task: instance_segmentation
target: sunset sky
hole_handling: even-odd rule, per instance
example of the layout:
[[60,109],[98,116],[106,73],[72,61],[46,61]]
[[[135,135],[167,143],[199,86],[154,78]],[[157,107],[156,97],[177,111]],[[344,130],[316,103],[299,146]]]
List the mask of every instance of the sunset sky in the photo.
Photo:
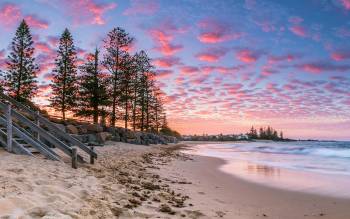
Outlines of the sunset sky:
[[8,46],[21,19],[25,18],[32,29],[36,49],[37,61],[41,69],[39,76],[40,89],[38,103],[47,104],[46,98],[50,93],[49,86],[58,38],[66,26],[71,30],[81,59],[96,47],[102,47],[102,40],[113,27],[122,27],[136,39],[132,52],[142,49],[147,51],[157,69],[157,77],[162,90],[167,94],[166,106],[170,126],[184,134],[210,134],[247,132],[251,125],[262,126],[270,125],[275,128],[284,130],[286,138],[344,139],[350,140],[350,0],[197,0],[47,0],[20,0],[6,1],[0,0],[0,68],[4,69]]

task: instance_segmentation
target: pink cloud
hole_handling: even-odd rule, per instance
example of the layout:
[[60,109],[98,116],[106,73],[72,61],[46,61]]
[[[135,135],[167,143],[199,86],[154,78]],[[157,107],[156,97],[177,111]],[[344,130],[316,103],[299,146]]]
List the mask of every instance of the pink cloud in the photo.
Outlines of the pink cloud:
[[298,36],[302,37],[306,37],[307,35],[305,28],[301,26],[297,25],[295,26],[293,26],[289,28],[291,32]]
[[23,16],[21,10],[18,5],[17,5],[10,3],[6,3],[8,4],[4,4],[0,10],[0,24],[1,24],[7,28],[13,27],[15,25],[19,23],[20,19],[25,19],[28,25],[33,28],[43,29],[47,29],[49,25],[47,21],[40,19],[35,15],[31,15]]
[[153,64],[158,67],[168,68],[169,67],[174,67],[172,66],[181,64],[180,59],[176,57],[162,57],[164,58],[153,59]]
[[241,61],[247,63],[252,63],[257,61],[261,55],[260,52],[254,51],[247,49],[240,49],[236,54],[236,58]]
[[10,27],[16,24],[21,17],[21,12],[20,8],[16,5],[11,3],[6,3],[8,4],[4,4],[0,10],[0,21],[2,25],[6,27]]
[[242,37],[244,35],[243,32],[235,31],[231,29],[229,24],[218,23],[220,22],[211,19],[207,19],[199,22],[198,25],[202,30],[202,31],[198,37],[197,37],[200,42],[205,43],[213,44],[214,43],[219,43],[232,40],[238,39]]
[[325,62],[316,62],[312,63],[307,63],[300,65],[297,66],[298,68],[307,72],[314,73],[329,72],[329,71],[338,72],[342,72],[350,70],[350,65],[335,65],[331,63]]
[[350,10],[350,0],[341,0],[341,2],[343,6],[346,10]]
[[271,63],[279,62],[283,62],[288,61],[286,62],[291,62],[296,59],[295,55],[291,54],[285,54],[287,55],[275,56],[272,55],[268,57],[268,62]]
[[164,43],[159,43],[161,44],[153,49],[163,54],[164,55],[169,56],[173,55],[178,52],[182,50],[183,48],[183,46],[178,44],[179,45],[173,44],[168,43],[166,42],[162,42]]
[[145,15],[152,15],[159,9],[159,5],[158,1],[152,0],[131,0],[131,7],[127,9],[122,13],[125,15],[136,15],[140,14]]
[[348,51],[335,51],[332,53],[331,54],[331,58],[336,61],[341,61],[345,60],[350,59],[350,50]]
[[198,59],[201,61],[212,62],[216,62],[221,58],[227,53],[227,49],[223,48],[211,48],[213,49],[208,49],[204,51],[197,54],[196,57]]
[[180,73],[184,75],[191,75],[199,72],[200,71],[198,67],[190,66],[182,66],[180,69]]
[[175,35],[185,33],[188,29],[183,27],[181,28],[176,26],[172,21],[173,20],[164,20],[159,26],[149,29],[148,32],[151,37],[156,45],[153,49],[163,54],[164,55],[169,56],[173,55],[183,49],[183,46],[179,44],[175,44],[171,42],[174,40]]
[[173,72],[170,70],[157,70],[156,73],[156,77],[157,79],[161,79],[166,78],[172,75]]
[[93,0],[73,0],[75,1],[68,0],[64,0],[65,4],[63,5],[68,9],[70,16],[72,16],[75,24],[86,24],[84,23],[99,25],[103,25],[107,22],[104,18],[105,13],[116,8],[118,4],[114,3],[97,3]]
[[302,23],[304,20],[303,18],[296,16],[292,16],[294,17],[290,17],[288,20],[289,22],[295,25]]
[[52,52],[52,50],[48,44],[43,42],[37,42],[39,43],[35,43],[35,47],[37,50],[37,51],[41,52],[48,53]]
[[47,29],[49,25],[47,21],[37,18],[37,16],[35,15],[27,15],[29,16],[25,16],[25,18],[24,18],[30,27],[41,29]]

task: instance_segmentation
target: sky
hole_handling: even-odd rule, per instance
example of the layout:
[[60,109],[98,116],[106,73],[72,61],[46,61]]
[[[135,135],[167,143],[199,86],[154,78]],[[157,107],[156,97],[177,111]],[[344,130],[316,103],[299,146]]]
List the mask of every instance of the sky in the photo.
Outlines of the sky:
[[183,134],[223,134],[247,132],[252,125],[257,127],[270,125],[279,130],[283,130],[285,137],[307,139],[327,139],[350,140],[350,0],[186,0],[47,0],[18,0],[6,1],[0,0],[0,68],[4,69],[8,48],[20,21],[24,18],[30,25],[35,43],[37,61],[40,66],[39,79],[39,97],[34,98],[38,104],[47,104],[47,98],[50,94],[51,71],[56,54],[58,38],[66,27],[70,29],[78,49],[78,53],[81,63],[85,54],[103,46],[102,42],[108,32],[115,27],[122,27],[136,39],[130,51],[146,50],[156,67],[158,84],[166,95],[165,104],[170,126]]

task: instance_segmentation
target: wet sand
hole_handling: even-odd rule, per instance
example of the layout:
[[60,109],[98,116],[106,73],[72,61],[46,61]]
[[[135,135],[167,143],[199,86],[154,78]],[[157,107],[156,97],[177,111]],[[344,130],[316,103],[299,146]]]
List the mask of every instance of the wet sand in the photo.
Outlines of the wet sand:
[[224,162],[219,159],[197,156],[192,156],[180,153],[181,145],[159,146],[139,146],[121,143],[109,143],[106,147],[97,148],[99,158],[94,165],[85,165],[76,170],[66,163],[10,154],[0,149],[0,218],[18,218],[22,219],[33,218],[231,218],[334,218],[350,218],[350,201],[345,199],[333,198],[270,188],[239,179],[217,170]]

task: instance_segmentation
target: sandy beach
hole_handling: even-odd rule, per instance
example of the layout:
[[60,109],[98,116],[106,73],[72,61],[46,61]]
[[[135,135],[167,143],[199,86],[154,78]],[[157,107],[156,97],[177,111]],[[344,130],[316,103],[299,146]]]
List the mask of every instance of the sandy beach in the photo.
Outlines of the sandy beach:
[[217,168],[225,162],[219,159],[181,154],[178,150],[182,145],[158,146],[140,146],[113,142],[97,149],[99,157],[95,165],[85,165],[76,170],[66,163],[10,154],[0,150],[0,218],[333,218],[350,218],[350,212],[348,208],[350,200],[314,195],[271,188],[248,182],[222,172]]

